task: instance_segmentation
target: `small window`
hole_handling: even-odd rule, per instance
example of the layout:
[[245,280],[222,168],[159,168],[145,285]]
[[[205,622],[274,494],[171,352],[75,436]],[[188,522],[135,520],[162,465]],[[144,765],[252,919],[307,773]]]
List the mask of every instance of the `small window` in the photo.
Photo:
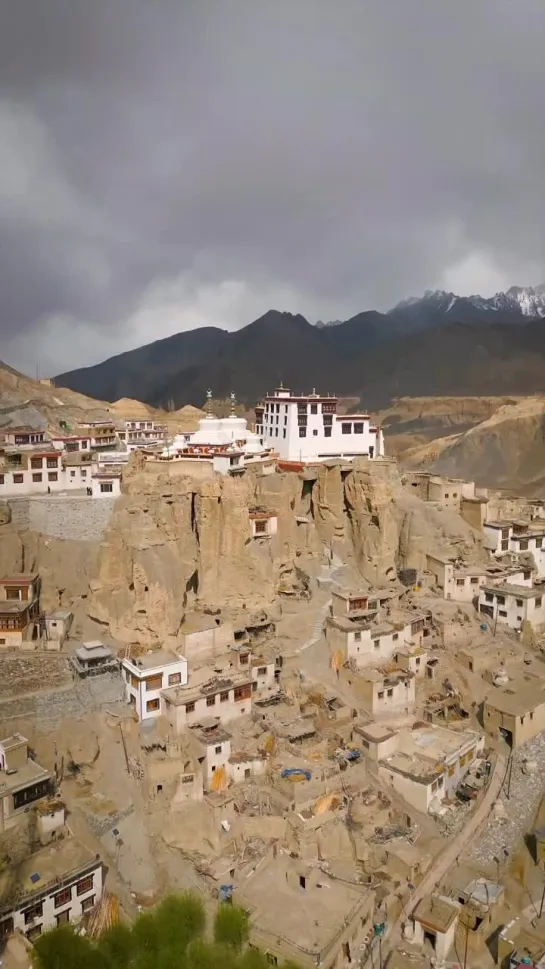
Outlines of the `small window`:
[[56,922],[57,926],[69,923],[70,919],[70,910],[69,908],[56,915]]
[[151,712],[159,710],[160,706],[160,702],[159,698],[155,699],[151,699],[146,702],[146,711]]
[[72,898],[72,889],[73,888],[69,887],[56,894],[54,897],[54,905],[56,909],[70,902]]
[[306,436],[306,427],[301,427],[303,426],[299,427],[299,437],[301,438],[305,438]]
[[394,692],[393,689],[388,689],[387,691],[387,695],[388,697],[392,697]]
[[318,436],[318,431],[319,430],[315,429],[313,431],[313,436]]
[[16,484],[22,484],[24,481],[24,475],[22,474],[14,474],[13,477],[13,483]]
[[420,666],[421,660],[420,656],[415,659],[415,662],[416,666]]
[[542,547],[542,543],[543,539],[541,537],[537,537],[539,538],[536,538],[535,543],[537,549],[541,549]]
[[343,421],[342,424],[342,433],[343,435],[347,435],[352,433],[352,424],[349,422]]
[[535,607],[537,608],[541,607],[542,603],[542,597],[539,597],[535,599]]
[[42,473],[33,473],[32,475],[32,479],[33,483],[38,483],[42,482],[42,477],[43,479]]
[[374,640],[373,641],[373,646],[375,650],[381,649],[380,648],[380,639],[376,639]]
[[223,746],[219,745],[215,747],[215,754],[221,754],[222,752],[222,747]]
[[206,704],[207,707],[211,707],[215,706],[216,702],[216,697],[214,694],[213,696],[207,697]]
[[112,493],[113,491],[113,483],[111,482],[101,482],[100,485],[100,492],[103,493]]
[[187,703],[185,708],[186,710],[186,714],[194,713],[195,709],[195,703],[193,702],[191,703]]
[[494,597],[493,594],[486,592],[485,595],[485,601],[488,602],[493,602]]
[[264,666],[258,668],[257,672],[259,676],[265,676],[267,673],[267,668],[266,666],[262,667]]
[[171,686],[181,684],[181,672],[176,672],[178,673],[169,674],[168,679],[168,685]]
[[472,577],[470,580],[470,584],[475,585],[477,585],[479,581],[478,577]]
[[229,698],[229,694],[227,690],[224,692],[220,693],[220,703],[223,703],[228,702]]
[[94,886],[94,875],[92,874],[77,882],[77,895],[79,896],[91,890]]
[[58,464],[57,458],[47,458],[46,464],[48,469],[53,469],[57,468]]
[[83,913],[89,911],[93,908],[95,904],[95,900],[96,896],[94,895],[84,899],[81,903],[81,909]]
[[379,699],[383,699],[384,697],[384,691],[379,691],[378,694],[377,693]]
[[393,634],[392,639],[393,641],[397,641],[399,639],[399,635],[400,634],[397,633]]
[[56,472],[48,472],[48,481],[53,482],[59,481],[58,480],[58,473]]
[[503,617],[501,618],[506,618],[507,616],[507,611],[505,610],[499,610],[499,616]]
[[354,638],[355,642],[361,642],[362,636],[361,630],[360,632],[355,632],[354,634]]
[[28,924],[34,920],[43,916],[43,901],[32,906],[25,910],[24,914],[24,918],[25,924]]
[[456,581],[456,585],[459,586],[464,586],[465,582],[465,579],[461,578],[463,579],[457,579]]
[[363,434],[364,428],[364,426],[362,422],[355,422],[354,425],[354,434]]
[[324,430],[324,435],[327,439],[328,438],[332,436],[332,427],[325,427]]
[[311,404],[310,409],[311,414],[317,414],[318,412],[318,408],[317,404]]

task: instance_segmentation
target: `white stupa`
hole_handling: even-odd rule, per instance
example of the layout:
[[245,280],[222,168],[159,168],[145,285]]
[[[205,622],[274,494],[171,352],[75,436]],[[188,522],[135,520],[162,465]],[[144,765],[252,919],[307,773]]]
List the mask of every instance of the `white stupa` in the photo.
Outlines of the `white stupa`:
[[211,411],[212,390],[207,390],[206,416],[199,420],[198,430],[188,435],[179,435],[175,437],[169,449],[164,452],[166,454],[189,447],[236,447],[247,455],[259,455],[268,450],[261,443],[259,436],[248,428],[247,421],[243,418],[237,417],[235,411],[236,397],[234,393],[230,394],[231,406],[230,415],[225,418],[216,418]]

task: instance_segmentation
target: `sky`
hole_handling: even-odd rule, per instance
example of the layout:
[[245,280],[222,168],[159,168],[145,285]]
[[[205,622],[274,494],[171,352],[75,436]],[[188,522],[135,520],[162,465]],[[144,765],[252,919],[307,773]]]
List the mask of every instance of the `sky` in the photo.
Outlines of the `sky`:
[[165,0],[21,0],[0,5],[0,359],[34,376],[49,376],[102,359],[165,336],[206,324],[236,330],[271,308],[303,313],[310,321],[346,318],[365,309],[387,310],[402,299],[436,288],[488,295],[512,285],[536,285],[545,280],[545,136],[542,121],[545,80],[543,0]]

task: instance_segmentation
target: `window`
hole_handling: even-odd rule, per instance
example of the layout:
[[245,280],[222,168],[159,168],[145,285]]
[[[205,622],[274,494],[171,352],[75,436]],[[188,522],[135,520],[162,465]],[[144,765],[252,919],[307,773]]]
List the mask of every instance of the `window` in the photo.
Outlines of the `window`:
[[541,607],[542,603],[542,597],[539,597],[535,599],[535,607],[537,608]]
[[246,685],[235,688],[234,693],[234,698],[235,702],[238,702],[247,699],[251,698],[251,684]]
[[286,429],[283,429],[283,437],[285,440],[286,436]]
[[240,666],[241,665],[247,665],[249,660],[249,654],[247,653],[241,653],[239,659]]
[[91,890],[94,886],[94,875],[92,874],[80,880],[77,884],[77,895],[79,896]]
[[380,648],[380,639],[376,639],[374,640],[373,641],[373,646],[375,650],[381,649]]
[[505,597],[501,595],[498,595],[497,598],[498,604],[502,604],[501,605],[505,604]]
[[159,697],[155,699],[151,699],[146,702],[146,712],[152,712],[160,709],[160,702]]
[[70,902],[72,898],[72,886],[57,893],[54,897],[54,907],[58,908]]
[[384,691],[379,691],[377,695],[378,695],[378,699],[383,699],[384,697]]
[[145,679],[145,687],[146,691],[151,691],[161,689],[162,685],[162,674],[151,676]]
[[529,715],[531,721],[532,721],[534,717],[534,713],[532,710]]
[[4,483],[4,476],[2,473],[0,476],[0,485],[3,485]]
[[48,481],[53,482],[59,481],[58,480],[58,473],[56,472],[48,472]]
[[100,492],[103,493],[112,493],[113,491],[113,483],[111,482],[101,482],[100,485]]
[[25,924],[28,924],[35,919],[43,917],[43,901],[32,906],[25,910],[24,914],[24,918]]
[[395,633],[394,635],[393,633],[392,639],[393,641],[397,641],[399,638],[399,634]]
[[258,535],[266,535],[267,529],[267,520],[254,520],[255,534]]
[[493,602],[494,597],[492,593],[485,592],[485,600],[488,602]]
[[318,405],[316,404],[311,404],[310,409],[311,414],[317,414],[318,412]]
[[520,551],[522,551],[527,550],[529,546],[529,542],[528,539],[520,539],[519,546]]
[[193,713],[195,710],[195,703],[193,702],[191,703],[187,703],[185,708],[186,710],[186,714]]
[[257,673],[260,676],[265,676],[267,673],[267,667],[265,666],[263,666],[258,668]]
[[215,754],[221,754],[222,752],[222,747],[223,746],[219,745],[215,747]]
[[24,475],[22,474],[14,474],[13,477],[13,483],[16,484],[22,484],[24,481]]
[[472,577],[470,580],[470,584],[475,585],[477,585],[479,580],[478,579],[477,577]]
[[360,632],[355,632],[354,634],[354,638],[355,642],[361,642],[362,636],[361,630]]
[[87,470],[81,470],[81,477],[83,478],[87,476]]
[[306,436],[306,427],[300,426],[299,429],[299,437],[301,438],[305,438]]
[[0,921],[0,939],[4,939],[13,933],[14,927],[13,917],[8,917]]
[[34,469],[41,469],[42,467],[42,459],[40,458],[32,458],[31,461],[31,468]]
[[324,430],[324,436],[328,438],[332,436],[332,428],[330,427],[325,427]]
[[56,458],[47,458],[46,464],[48,469],[56,469],[58,466],[58,459]]
[[523,576],[524,580],[529,580],[531,576],[531,571],[528,570],[523,572]]
[[313,436],[318,436],[318,431],[319,430],[315,429],[313,431]]
[[207,697],[206,701],[206,705],[207,707],[211,707],[215,706],[216,702],[216,695],[211,696]]
[[352,433],[352,424],[349,422],[342,422],[342,434],[347,435]]
[[540,537],[538,538],[536,538],[535,545],[536,543],[536,548],[541,549],[542,547],[542,543],[543,539]]
[[501,541],[501,550],[503,551],[507,551],[509,546],[509,543],[507,539]]
[[505,610],[499,610],[499,616],[506,618],[507,616],[507,611]]
[[168,675],[168,685],[171,686],[181,684],[181,672],[176,673]]
[[388,697],[392,697],[394,692],[393,689],[388,689],[387,691],[387,695]]
[[420,666],[421,660],[421,658],[416,656],[415,663],[417,667]]
[[354,433],[357,434],[363,434],[363,432],[364,426],[362,422],[355,422],[354,425]]
[[81,901],[81,909],[83,913],[87,912],[93,908],[95,904],[95,896],[93,895]]
[[42,474],[40,473],[33,473],[32,476],[32,480],[34,483],[38,483],[42,482]]
[[70,910],[69,908],[56,915],[56,924],[59,925],[69,923],[70,919]]
[[37,925],[28,930],[25,934],[26,938],[31,942],[32,942],[41,935],[42,931],[42,925]]
[[523,600],[519,599],[516,599],[516,605],[518,608],[522,608],[523,606]]
[[227,691],[220,693],[220,703],[223,703],[228,702],[229,698],[229,693],[230,692]]
[[459,586],[464,586],[465,582],[465,580],[463,579],[457,579],[456,581],[456,585]]

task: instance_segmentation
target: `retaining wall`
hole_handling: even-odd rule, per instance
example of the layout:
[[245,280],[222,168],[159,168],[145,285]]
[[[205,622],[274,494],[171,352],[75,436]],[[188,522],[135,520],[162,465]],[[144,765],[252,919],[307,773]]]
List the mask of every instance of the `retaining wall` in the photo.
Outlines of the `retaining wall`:
[[18,498],[5,498],[11,510],[12,521],[19,529],[37,532],[54,539],[88,541],[102,541],[112,516],[116,497],[95,498],[84,496],[30,496]]

